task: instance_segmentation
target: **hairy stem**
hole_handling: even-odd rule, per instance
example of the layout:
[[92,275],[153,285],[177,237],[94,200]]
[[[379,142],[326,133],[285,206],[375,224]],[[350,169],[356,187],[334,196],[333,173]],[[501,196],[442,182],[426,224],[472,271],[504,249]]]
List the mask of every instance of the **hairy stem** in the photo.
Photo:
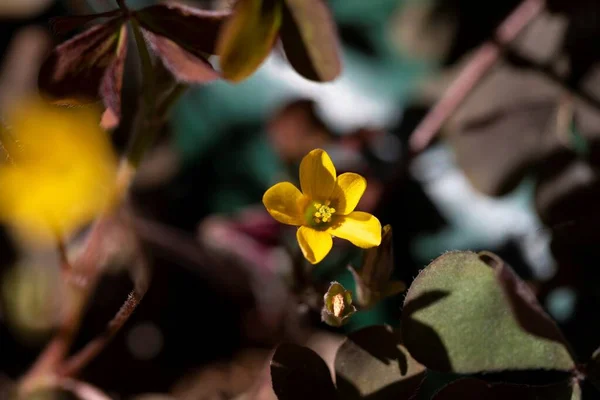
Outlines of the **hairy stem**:
[[63,363],[59,370],[59,375],[71,377],[75,375],[91,362],[107,345],[123,326],[136,309],[143,297],[144,293],[139,293],[134,290],[129,295],[127,299],[113,319],[109,322],[105,330],[102,334],[91,341],[77,353],[72,356]]

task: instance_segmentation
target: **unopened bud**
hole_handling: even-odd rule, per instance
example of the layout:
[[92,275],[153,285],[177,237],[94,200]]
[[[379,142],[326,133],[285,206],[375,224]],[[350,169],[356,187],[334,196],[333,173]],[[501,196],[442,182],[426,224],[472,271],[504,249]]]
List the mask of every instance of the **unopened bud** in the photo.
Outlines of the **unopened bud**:
[[404,282],[390,280],[393,270],[393,259],[392,230],[390,225],[385,225],[382,231],[382,241],[380,246],[372,248],[366,250],[360,270],[356,271],[352,266],[348,267],[354,278],[356,286],[356,298],[357,302],[361,307],[366,308],[372,307],[384,298],[398,294],[406,289]]
[[356,308],[352,304],[352,293],[344,288],[342,285],[337,282],[332,282],[327,292],[324,296],[324,306],[322,310],[322,320],[329,325],[337,327],[341,326],[348,321],[349,317],[356,312]]

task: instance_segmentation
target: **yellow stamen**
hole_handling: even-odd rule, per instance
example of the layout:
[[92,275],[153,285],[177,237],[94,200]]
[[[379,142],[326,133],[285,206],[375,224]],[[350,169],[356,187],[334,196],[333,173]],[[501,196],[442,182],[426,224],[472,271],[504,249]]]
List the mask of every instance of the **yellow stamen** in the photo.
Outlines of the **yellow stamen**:
[[314,206],[316,210],[313,215],[313,221],[318,224],[321,223],[326,223],[331,221],[332,217],[336,210],[334,208],[328,207],[329,201],[324,205],[319,203],[315,203]]
[[343,312],[345,307],[344,303],[344,299],[343,295],[340,293],[333,297],[333,312],[334,316],[339,317],[341,316]]

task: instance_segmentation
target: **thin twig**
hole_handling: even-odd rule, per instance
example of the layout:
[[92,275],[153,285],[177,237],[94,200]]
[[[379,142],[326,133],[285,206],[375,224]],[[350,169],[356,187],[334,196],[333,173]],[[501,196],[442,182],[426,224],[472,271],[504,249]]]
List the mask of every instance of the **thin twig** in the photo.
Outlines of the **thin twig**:
[[77,353],[65,361],[59,369],[59,375],[73,377],[80,371],[99,354],[119,331],[135,310],[145,294],[133,290],[129,295],[127,299],[113,319],[108,324],[104,332],[100,335],[91,341]]
[[475,53],[470,61],[436,104],[416,128],[411,137],[409,143],[410,148],[413,153],[418,153],[424,150],[435,137],[443,125],[470,93],[477,84],[496,63],[499,59],[503,48],[515,39],[530,22],[541,13],[545,4],[544,0],[525,0],[500,24],[495,33],[495,39],[484,43]]
[[53,374],[56,366],[65,358],[78,331],[87,301],[95,286],[98,277],[96,273],[96,262],[99,258],[104,230],[107,224],[105,215],[96,222],[88,236],[84,252],[76,261],[70,274],[70,282],[69,289],[73,291],[72,300],[57,332],[36,360],[31,368],[21,379],[19,385],[20,394],[28,393],[39,384],[38,380],[45,375]]

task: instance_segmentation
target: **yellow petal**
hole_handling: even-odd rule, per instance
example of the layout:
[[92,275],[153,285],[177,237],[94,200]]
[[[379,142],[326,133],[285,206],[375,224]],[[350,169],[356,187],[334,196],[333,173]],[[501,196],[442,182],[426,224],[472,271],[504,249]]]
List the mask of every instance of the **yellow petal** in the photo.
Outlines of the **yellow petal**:
[[328,154],[323,149],[315,149],[304,157],[300,165],[300,180],[302,192],[314,200],[323,202],[329,199],[334,189],[336,178],[336,170]]
[[107,134],[98,125],[100,114],[94,110],[86,108],[57,108],[30,98],[14,108],[7,116],[10,128],[2,138],[2,142],[10,160],[15,162],[0,163],[0,220],[17,228],[32,239],[55,240],[55,235],[67,236],[92,220],[115,201],[116,158]]
[[327,232],[336,237],[348,240],[355,245],[362,248],[368,248],[378,246],[381,242],[381,225],[378,219],[369,213],[356,211],[344,216],[339,216],[334,219],[334,223],[331,227],[327,229]]
[[328,254],[332,247],[332,238],[330,234],[324,231],[319,231],[308,227],[302,226],[297,230],[297,240],[306,259],[312,264],[317,264]]
[[290,225],[302,225],[303,221],[303,216],[302,212],[304,201],[304,197],[300,191],[292,184],[288,182],[283,182],[275,185],[268,189],[263,196],[263,203],[270,214],[273,218],[282,223]]
[[367,185],[366,179],[360,175],[355,173],[345,173],[338,176],[334,190],[330,199],[331,201],[331,206],[336,209],[336,214],[343,215],[351,213],[356,207],[366,189]]

